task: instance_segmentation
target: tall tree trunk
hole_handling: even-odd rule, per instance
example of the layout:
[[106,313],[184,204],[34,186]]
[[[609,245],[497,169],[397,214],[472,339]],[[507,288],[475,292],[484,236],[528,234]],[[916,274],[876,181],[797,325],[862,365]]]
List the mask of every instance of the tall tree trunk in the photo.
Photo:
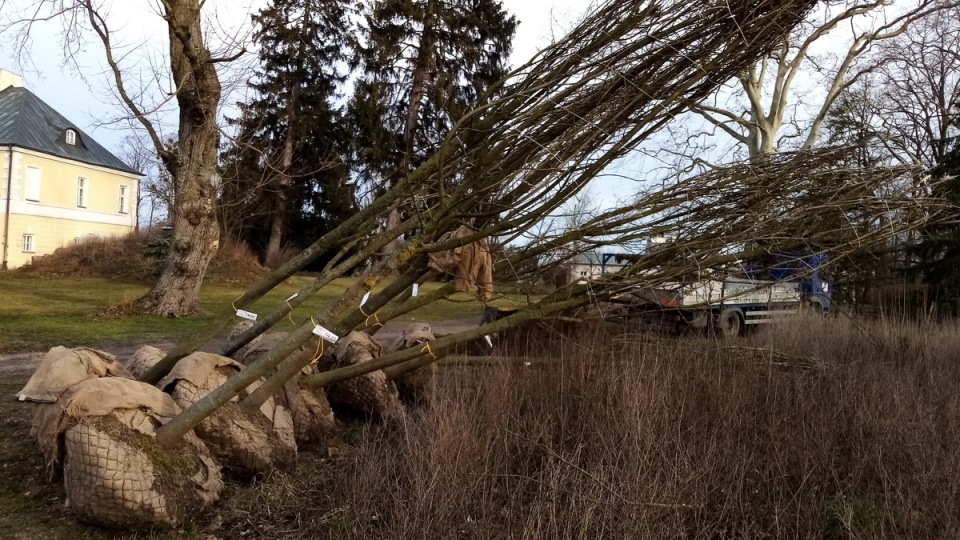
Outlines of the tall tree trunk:
[[286,208],[287,204],[286,199],[288,182],[278,184],[273,200],[273,208],[271,214],[270,233],[267,245],[265,257],[265,265],[270,268],[277,268],[282,262],[280,259],[280,253],[286,215]]
[[197,308],[200,287],[207,267],[219,245],[219,230],[215,208],[216,192],[221,180],[217,171],[218,128],[216,121],[216,112],[221,93],[221,84],[203,39],[200,0],[161,0],[169,30],[171,71],[178,90],[177,97],[180,113],[176,151],[165,157],[164,163],[172,176],[176,191],[172,218],[173,236],[165,267],[155,285],[138,303],[144,309],[155,314],[178,317],[189,314]]
[[[294,139],[297,125],[300,95],[300,86],[298,82],[291,88],[291,97],[287,105],[287,128],[279,171],[274,171],[276,195],[272,211],[270,232],[265,257],[265,262],[268,267],[273,268],[279,267],[282,262],[279,258],[287,209],[287,201],[290,182],[289,171],[292,164]],[[305,53],[305,40],[300,38],[295,59],[296,80],[303,80],[303,57]],[[306,2],[301,21],[300,36],[306,35],[307,31],[306,27],[311,18],[311,2]]]
[[[410,172],[411,159],[414,149],[414,136],[419,124],[419,115],[429,77],[429,72],[433,59],[434,36],[433,21],[434,4],[429,2],[426,10],[416,63],[414,67],[409,100],[403,135],[404,148],[398,175],[406,175]],[[395,206],[387,216],[386,230],[390,230],[396,227],[402,220],[400,209]],[[399,238],[386,245],[382,251],[385,256],[394,253],[399,245]]]

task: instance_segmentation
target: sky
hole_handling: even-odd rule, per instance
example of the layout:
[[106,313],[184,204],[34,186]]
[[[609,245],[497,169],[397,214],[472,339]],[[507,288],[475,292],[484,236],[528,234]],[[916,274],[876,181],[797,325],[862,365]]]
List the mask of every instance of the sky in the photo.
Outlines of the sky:
[[[62,27],[60,22],[44,22],[36,25],[31,32],[32,43],[26,50],[18,51],[13,33],[0,33],[0,68],[22,74],[26,87],[109,149],[117,151],[129,130],[124,126],[108,122],[126,113],[117,104],[111,90],[112,81],[104,69],[102,45],[91,41],[84,42],[71,40],[76,50],[76,66],[65,60],[61,37]],[[511,61],[513,65],[521,64],[549,42],[553,33],[562,34],[590,4],[590,0],[504,0],[504,7],[516,16],[520,23],[516,34]],[[128,65],[139,68],[147,77],[154,66],[164,61],[157,54],[165,45],[165,28],[148,1],[117,0],[112,3],[110,20],[120,38],[118,44],[128,55],[124,59]],[[249,32],[249,14],[263,4],[263,0],[209,0],[205,8],[209,23],[214,32],[222,36],[239,34],[239,41],[245,41]],[[231,79],[239,81],[246,77],[225,73],[229,89]],[[17,52],[24,53],[18,63]],[[168,133],[174,127],[164,126]]]

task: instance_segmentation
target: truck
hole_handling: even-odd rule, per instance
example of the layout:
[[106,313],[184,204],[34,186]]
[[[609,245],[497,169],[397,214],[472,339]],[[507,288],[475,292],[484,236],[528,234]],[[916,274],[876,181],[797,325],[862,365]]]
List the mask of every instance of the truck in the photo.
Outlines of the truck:
[[762,261],[739,261],[722,269],[708,270],[690,278],[639,289],[616,297],[611,301],[623,308],[629,319],[638,320],[645,326],[671,330],[700,329],[711,330],[724,337],[732,337],[742,334],[747,327],[772,323],[803,309],[810,309],[819,314],[826,314],[831,308],[831,285],[821,276],[821,267],[828,259],[827,254],[821,252],[812,254],[778,253]]

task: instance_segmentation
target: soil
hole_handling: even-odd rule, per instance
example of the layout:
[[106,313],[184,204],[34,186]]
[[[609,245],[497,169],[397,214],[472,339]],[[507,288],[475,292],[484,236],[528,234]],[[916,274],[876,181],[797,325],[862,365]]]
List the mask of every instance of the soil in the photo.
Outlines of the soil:
[[[429,324],[434,334],[438,338],[467,330],[479,324],[479,317],[473,318],[457,319],[427,323],[419,322],[403,322],[393,321],[387,322],[381,330],[376,333],[376,340],[386,346],[393,342],[405,329],[423,324]],[[8,380],[13,377],[32,374],[47,351],[32,352],[0,355],[0,380]],[[98,348],[114,355],[124,363],[139,348],[144,345],[150,345],[164,351],[168,351],[174,348],[176,344],[169,341],[160,342],[120,342],[99,347]],[[213,339],[200,349],[205,352],[217,352],[223,344],[223,339]]]

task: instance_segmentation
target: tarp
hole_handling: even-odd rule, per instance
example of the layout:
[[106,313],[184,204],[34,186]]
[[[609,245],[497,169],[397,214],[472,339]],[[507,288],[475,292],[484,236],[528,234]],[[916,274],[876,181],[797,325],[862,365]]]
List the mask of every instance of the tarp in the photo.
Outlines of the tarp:
[[[491,298],[493,291],[493,261],[486,239],[481,239],[474,242],[465,244],[443,252],[430,253],[428,266],[433,271],[454,276],[454,289],[460,292],[476,292],[479,299],[485,302]],[[454,231],[449,232],[440,237],[439,242],[463,238],[476,232],[471,228],[464,225]]]

